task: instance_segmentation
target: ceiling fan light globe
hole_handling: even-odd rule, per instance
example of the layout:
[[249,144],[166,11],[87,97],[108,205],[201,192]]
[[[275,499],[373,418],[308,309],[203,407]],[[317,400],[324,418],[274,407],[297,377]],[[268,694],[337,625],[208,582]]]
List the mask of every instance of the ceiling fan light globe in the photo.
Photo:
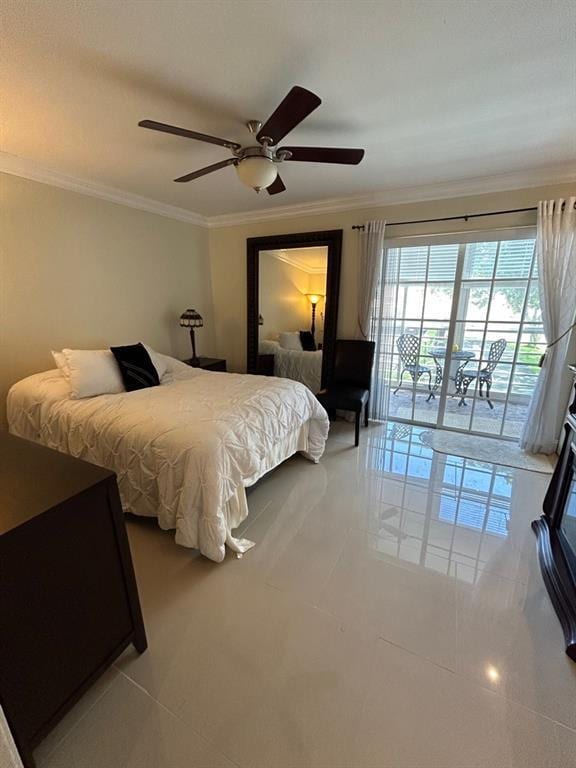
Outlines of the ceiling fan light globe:
[[238,176],[243,184],[248,187],[259,191],[268,187],[274,182],[278,174],[278,169],[273,161],[265,157],[247,157],[242,160],[236,165],[236,169]]

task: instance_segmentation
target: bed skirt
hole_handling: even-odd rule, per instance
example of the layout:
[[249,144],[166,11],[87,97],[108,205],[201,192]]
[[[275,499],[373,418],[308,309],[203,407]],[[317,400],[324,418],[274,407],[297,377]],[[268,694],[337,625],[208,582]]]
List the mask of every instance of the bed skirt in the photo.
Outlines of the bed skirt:
[[[235,494],[228,501],[225,506],[225,514],[227,526],[226,535],[226,545],[240,556],[254,546],[256,542],[243,538],[236,538],[232,536],[232,530],[239,526],[247,517],[249,513],[245,488],[253,485],[266,474],[278,466],[297,452],[301,452],[308,458],[314,461],[308,453],[309,422],[305,422],[301,427],[287,435],[283,440],[276,444],[273,451],[269,452],[262,463],[258,473],[245,481],[243,485],[238,487]],[[178,533],[175,538],[178,544]]]

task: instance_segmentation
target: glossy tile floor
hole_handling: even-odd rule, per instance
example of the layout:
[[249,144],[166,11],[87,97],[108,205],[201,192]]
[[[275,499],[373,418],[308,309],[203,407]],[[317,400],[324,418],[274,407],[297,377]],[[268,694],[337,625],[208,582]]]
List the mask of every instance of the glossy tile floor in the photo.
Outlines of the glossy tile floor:
[[149,639],[149,650],[142,656],[128,651],[37,751],[40,768],[187,768],[220,766],[358,768],[571,768],[576,765],[576,666],[563,654],[563,636],[540,577],[530,521],[537,516],[549,477],[434,453],[419,441],[419,430],[401,425],[374,425],[362,431],[360,450],[352,446],[351,425],[336,422],[332,428],[327,451],[319,466],[295,456],[249,492],[250,515],[242,531],[258,544],[240,560],[231,556],[220,566],[175,545],[172,536],[143,520],[128,525]]

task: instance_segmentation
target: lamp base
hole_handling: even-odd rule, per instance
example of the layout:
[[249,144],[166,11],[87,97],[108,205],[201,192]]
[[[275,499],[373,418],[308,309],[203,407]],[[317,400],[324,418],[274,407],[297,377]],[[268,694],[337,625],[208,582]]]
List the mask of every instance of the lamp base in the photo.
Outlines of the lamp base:
[[200,361],[196,353],[195,338],[194,329],[192,326],[190,329],[190,333],[192,349],[192,353],[191,364],[196,367],[200,365]]

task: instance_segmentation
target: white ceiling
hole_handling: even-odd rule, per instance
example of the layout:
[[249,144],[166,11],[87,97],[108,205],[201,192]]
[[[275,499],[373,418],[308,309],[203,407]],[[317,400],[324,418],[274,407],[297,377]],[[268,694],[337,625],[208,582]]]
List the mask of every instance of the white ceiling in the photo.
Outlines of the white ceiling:
[[[210,216],[364,194],[392,189],[559,166],[576,161],[576,5],[570,0],[273,0],[51,0],[1,0],[2,41],[0,48],[2,150],[62,173]],[[344,167],[298,163],[286,163],[281,170],[288,192],[272,197],[243,188],[232,167],[187,184],[173,184],[174,177],[228,157],[228,150],[137,128],[139,119],[150,118],[250,144],[244,121],[266,118],[295,83],[319,94],[324,103],[286,139],[290,144],[364,147],[367,153],[361,166]]]

